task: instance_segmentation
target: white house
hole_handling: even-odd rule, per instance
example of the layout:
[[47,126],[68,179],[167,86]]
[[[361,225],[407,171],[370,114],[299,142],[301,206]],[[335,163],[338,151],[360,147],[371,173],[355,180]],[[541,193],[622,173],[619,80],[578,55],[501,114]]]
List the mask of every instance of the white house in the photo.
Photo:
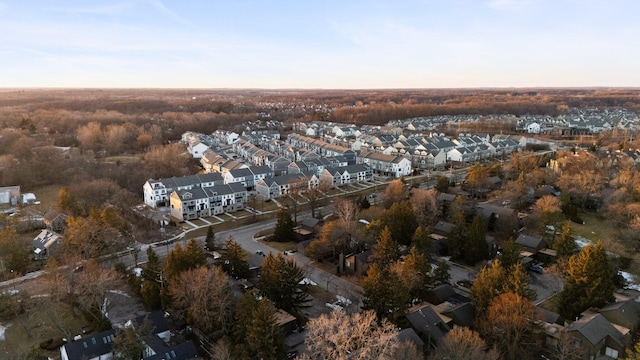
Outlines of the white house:
[[534,134],[540,133],[541,129],[540,123],[534,122],[527,125],[526,129],[528,133],[536,133]]

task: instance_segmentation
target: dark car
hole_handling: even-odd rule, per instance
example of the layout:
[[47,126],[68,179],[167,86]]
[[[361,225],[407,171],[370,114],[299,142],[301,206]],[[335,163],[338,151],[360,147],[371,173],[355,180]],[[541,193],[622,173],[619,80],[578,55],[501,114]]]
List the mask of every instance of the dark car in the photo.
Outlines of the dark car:
[[532,265],[530,268],[531,271],[538,273],[543,273],[543,267],[540,265]]

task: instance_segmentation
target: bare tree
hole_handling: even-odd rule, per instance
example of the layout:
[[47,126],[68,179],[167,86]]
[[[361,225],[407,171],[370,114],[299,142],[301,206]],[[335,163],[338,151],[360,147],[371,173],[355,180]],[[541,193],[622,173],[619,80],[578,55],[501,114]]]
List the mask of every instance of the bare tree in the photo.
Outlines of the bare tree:
[[488,360],[499,360],[499,355],[494,351],[486,351],[487,347],[486,343],[482,339],[477,332],[465,327],[456,327],[447,334],[443,340],[429,358],[431,360],[439,360],[443,359],[454,360],[465,360],[469,359]]
[[369,311],[348,315],[341,311],[334,311],[308,321],[308,333],[305,342],[307,346],[309,357],[313,359],[342,359],[346,358],[355,359],[392,359],[399,345],[396,328],[389,322],[384,319],[381,323],[377,322],[375,312]]

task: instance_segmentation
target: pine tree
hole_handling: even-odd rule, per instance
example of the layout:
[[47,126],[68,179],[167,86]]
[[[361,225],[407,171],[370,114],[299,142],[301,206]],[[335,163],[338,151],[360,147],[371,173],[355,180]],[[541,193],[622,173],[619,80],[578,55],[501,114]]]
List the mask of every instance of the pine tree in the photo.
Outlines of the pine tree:
[[560,258],[566,258],[573,254],[578,248],[572,234],[571,221],[568,221],[563,224],[561,233],[560,237],[556,240],[554,244],[554,248],[557,252],[557,256]]
[[264,294],[268,298],[273,302],[276,307],[288,311],[295,311],[305,306],[308,301],[309,285],[303,282],[304,278],[304,272],[299,268],[293,260],[287,259],[281,254],[274,255],[270,252],[265,258],[261,270],[260,279],[258,287]]
[[398,244],[392,237],[389,228],[385,226],[380,235],[377,241],[376,247],[374,249],[371,257],[370,262],[378,264],[382,268],[387,268],[392,264],[399,259],[399,253]]
[[418,225],[417,218],[409,201],[395,202],[389,209],[384,211],[380,218],[382,225],[388,227],[394,240],[403,245],[410,245],[412,237]]
[[216,242],[215,235],[213,230],[213,226],[209,226],[207,230],[205,241],[206,250],[211,251],[217,250],[216,249]]
[[495,259],[490,267],[486,267],[481,270],[474,281],[470,291],[470,296],[475,306],[476,312],[479,315],[484,315],[493,298],[504,292],[504,289],[507,277],[504,269],[498,259]]
[[524,298],[531,300],[535,299],[536,295],[534,290],[529,289],[529,276],[526,271],[523,265],[518,263],[512,265],[508,268],[507,277],[507,281],[505,285],[505,291],[514,293]]
[[568,265],[566,283],[564,288],[560,294],[559,313],[567,319],[573,319],[578,316],[581,312],[590,307],[600,307],[614,300],[614,292],[616,288],[614,276],[616,275],[603,246],[600,241],[594,245],[589,245],[582,249],[580,253],[571,257]]
[[222,263],[222,268],[231,276],[238,278],[247,278],[249,275],[249,268],[248,264],[244,259],[245,250],[234,240],[233,236],[229,236],[228,240],[225,243],[226,250],[223,253],[221,257]]
[[475,216],[471,224],[467,235],[464,241],[464,250],[462,255],[465,262],[470,265],[473,265],[482,259],[486,258],[488,254],[488,246],[486,240],[486,225],[481,217]]
[[433,246],[432,240],[429,233],[428,229],[420,225],[415,231],[412,237],[412,242],[411,240],[412,245],[416,247],[418,251],[428,256],[431,253]]
[[450,284],[451,277],[450,272],[450,267],[445,260],[441,260],[437,265],[433,273],[433,287],[435,287],[446,284]]
[[388,268],[382,268],[377,264],[373,263],[369,268],[366,276],[362,281],[362,287],[364,291],[363,309],[374,310],[379,318],[394,319],[404,313],[409,299],[408,291],[404,286],[397,275]]
[[502,251],[500,256],[500,260],[503,267],[507,269],[516,264],[519,263],[520,256],[521,250],[521,246],[515,243],[514,239],[511,236],[502,246]]
[[295,225],[288,210],[283,208],[278,211],[278,219],[274,230],[273,237],[274,241],[281,242],[287,242],[294,241],[295,237],[294,229]]
[[200,245],[195,239],[191,239],[187,244],[185,251],[185,255],[190,263],[189,268],[194,269],[206,265],[207,261],[206,260],[206,255],[203,249]]
[[252,313],[252,320],[247,329],[246,343],[253,356],[258,359],[271,360],[276,360],[283,359],[286,353],[287,348],[284,341],[284,337],[281,329],[277,326],[275,314],[277,310],[266,300],[264,299],[258,302],[257,306]]
[[428,292],[432,287],[433,279],[431,275],[431,266],[426,256],[418,251],[416,247],[413,245],[402,263],[398,263],[394,268],[404,286],[408,291],[411,300],[415,299],[424,300]]

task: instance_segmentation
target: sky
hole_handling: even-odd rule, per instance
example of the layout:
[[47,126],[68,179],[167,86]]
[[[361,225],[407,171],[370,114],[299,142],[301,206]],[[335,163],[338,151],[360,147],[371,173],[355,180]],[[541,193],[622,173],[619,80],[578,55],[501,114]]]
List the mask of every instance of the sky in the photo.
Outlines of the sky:
[[343,89],[531,87],[640,87],[640,2],[633,0],[203,0],[0,0],[0,87],[125,88],[268,88]]

